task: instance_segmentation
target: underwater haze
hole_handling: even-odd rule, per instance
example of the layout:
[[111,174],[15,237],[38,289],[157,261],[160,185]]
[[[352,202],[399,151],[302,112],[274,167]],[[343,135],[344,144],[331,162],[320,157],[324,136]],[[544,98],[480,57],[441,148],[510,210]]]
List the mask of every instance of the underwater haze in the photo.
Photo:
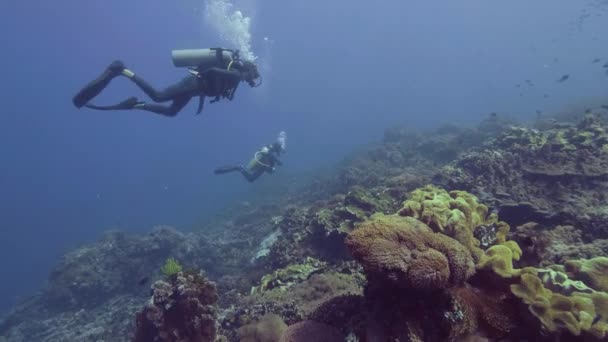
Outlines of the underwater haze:
[[[606,3],[601,1],[498,1],[476,0],[448,1],[286,1],[161,0],[99,1],[58,0],[54,1],[4,1],[0,3],[1,76],[0,153],[2,160],[0,171],[0,258],[5,261],[0,285],[0,309],[7,309],[19,297],[30,295],[43,286],[49,271],[62,254],[113,229],[143,233],[158,225],[171,225],[189,231],[221,209],[272,183],[271,175],[252,185],[237,176],[214,177],[213,168],[229,163],[244,163],[258,148],[274,140],[280,131],[287,131],[288,145],[280,173],[294,176],[335,164],[359,146],[382,139],[383,130],[394,125],[423,130],[444,123],[466,125],[475,123],[492,112],[504,113],[520,120],[533,120],[538,112],[556,112],[576,103],[608,104],[608,75],[591,60],[608,57]],[[205,105],[204,113],[197,117],[195,99],[177,117],[169,118],[141,111],[97,111],[75,108],[70,100],[80,87],[99,75],[113,59],[117,59],[160,89],[182,78],[187,72],[172,65],[170,50],[220,46],[240,49],[257,58],[265,82],[258,88],[240,87],[234,100]],[[123,79],[116,79],[98,99],[99,103],[113,103],[131,96],[145,97],[137,87]],[[570,75],[566,82],[556,82],[565,75]]]

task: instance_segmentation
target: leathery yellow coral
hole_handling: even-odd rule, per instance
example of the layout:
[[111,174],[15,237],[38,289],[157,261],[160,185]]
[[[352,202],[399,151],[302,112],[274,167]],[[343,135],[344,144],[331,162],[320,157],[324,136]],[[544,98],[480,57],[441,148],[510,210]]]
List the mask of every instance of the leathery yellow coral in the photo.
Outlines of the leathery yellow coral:
[[[423,222],[435,231],[453,237],[468,249],[480,269],[491,269],[503,277],[510,277],[518,273],[512,266],[512,261],[520,258],[522,251],[515,242],[505,240],[509,229],[508,224],[498,220],[496,213],[489,214],[487,206],[479,203],[477,197],[467,192],[455,190],[450,192],[431,185],[428,185],[413,191],[404,203],[398,215],[413,217]],[[480,247],[480,242],[475,238],[474,233],[475,228],[482,225],[494,227],[496,235],[494,245],[484,252]]]
[[529,306],[530,312],[540,320],[546,330],[556,332],[563,328],[576,336],[580,336],[582,332],[586,332],[598,338],[604,338],[608,330],[608,294],[604,292],[593,292],[589,293],[571,292],[568,296],[553,292],[545,287],[534,268],[524,268],[520,277],[520,283],[511,285],[511,292]]
[[567,273],[572,276],[585,282],[592,287],[598,290],[604,291],[608,291],[608,257],[598,257],[588,260],[583,259],[581,260],[570,260],[566,262],[564,266]]

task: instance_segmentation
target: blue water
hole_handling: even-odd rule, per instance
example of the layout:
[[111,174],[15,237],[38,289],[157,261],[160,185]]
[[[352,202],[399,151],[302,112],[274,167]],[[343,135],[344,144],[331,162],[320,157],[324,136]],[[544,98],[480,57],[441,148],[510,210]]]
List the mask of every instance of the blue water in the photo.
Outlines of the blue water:
[[[600,1],[555,2],[550,0],[497,2],[484,0],[438,1],[269,1],[255,0],[234,2],[235,7],[251,18],[252,51],[260,58],[265,84],[256,90],[241,86],[234,101],[207,105],[203,116],[195,116],[195,100],[174,119],[143,112],[99,112],[75,109],[70,102],[73,94],[117,57],[159,89],[183,77],[184,70],[172,67],[170,49],[229,46],[205,20],[205,1],[116,0],[102,1],[60,0],[55,1],[1,1],[0,6],[0,89],[2,108],[0,112],[0,258],[4,262],[0,286],[0,309],[11,305],[17,297],[31,294],[42,286],[50,268],[64,251],[97,239],[104,230],[115,228],[141,233],[160,223],[190,230],[211,214],[269,182],[268,177],[257,184],[248,184],[235,175],[218,178],[210,173],[216,165],[245,162],[258,147],[272,141],[281,129],[288,133],[288,152],[282,172],[293,174],[333,164],[359,145],[381,139],[382,130],[394,124],[423,129],[444,122],[471,125],[495,110],[522,119],[532,118],[537,109],[549,112],[604,103],[608,80],[600,65],[591,65],[592,58],[608,58],[607,21]],[[100,96],[99,103],[112,103],[132,95],[146,97],[125,79],[117,80]],[[564,74],[571,74],[567,83],[554,82]],[[535,87],[524,87],[525,78],[534,81]]]

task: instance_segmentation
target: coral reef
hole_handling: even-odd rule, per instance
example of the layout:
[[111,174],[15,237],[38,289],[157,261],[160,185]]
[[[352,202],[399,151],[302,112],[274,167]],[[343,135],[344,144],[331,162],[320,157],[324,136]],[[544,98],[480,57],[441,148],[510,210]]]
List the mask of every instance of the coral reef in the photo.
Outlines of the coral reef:
[[153,293],[149,302],[136,317],[136,328],[134,342],[164,341],[181,342],[200,342],[215,341],[217,333],[216,329],[217,309],[216,305],[218,298],[215,285],[198,274],[177,272],[171,277],[170,282],[159,280],[152,285]]
[[583,234],[582,230],[569,225],[559,225],[555,227],[541,225],[533,222],[528,223],[517,227],[516,231],[512,234],[512,238],[521,246],[524,251],[525,262],[519,262],[524,266],[535,266],[533,265],[546,266],[556,264],[564,264],[567,260],[592,258],[596,256],[608,255],[608,239],[597,239],[587,242],[583,238]]
[[[0,341],[130,341],[137,330],[136,340],[283,341],[500,341],[606,340],[608,327],[608,202],[608,129],[599,117],[587,114],[577,124],[550,122],[532,129],[491,114],[476,128],[459,128],[448,124],[426,132],[393,128],[386,130],[382,143],[365,147],[344,162],[336,172],[269,185],[248,200],[234,205],[201,226],[199,231],[183,234],[170,227],[160,227],[145,236],[110,232],[99,241],[68,253],[50,275],[47,287],[0,319]],[[152,283],[153,296],[149,301],[147,290]]]
[[577,126],[559,126],[543,131],[518,126],[514,126],[487,142],[483,146],[463,154],[434,177],[434,182],[447,188],[465,190],[476,194],[485,202],[498,208],[501,218],[513,225],[520,225],[531,221],[557,225],[573,225],[583,230],[586,239],[608,237],[606,226],[608,209],[604,195],[608,189],[608,156],[607,149],[608,135],[605,124],[595,115],[587,115]]

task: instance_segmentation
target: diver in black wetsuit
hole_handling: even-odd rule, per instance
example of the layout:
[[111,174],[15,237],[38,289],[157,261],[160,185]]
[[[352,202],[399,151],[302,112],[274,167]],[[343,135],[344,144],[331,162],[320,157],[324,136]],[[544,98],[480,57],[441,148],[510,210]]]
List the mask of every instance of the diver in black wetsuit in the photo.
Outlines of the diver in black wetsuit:
[[[245,80],[252,88],[260,85],[256,82],[261,77],[254,62],[239,59],[238,52],[226,49],[215,48],[213,49],[189,50],[173,50],[173,61],[176,66],[188,66],[190,74],[177,83],[161,91],[155,89],[144,80],[133,72],[125,67],[121,61],[115,61],[96,79],[83,88],[73,99],[74,105],[78,108],[84,107],[101,110],[119,110],[138,109],[172,117],[182,110],[193,97],[199,96],[199,106],[197,114],[202,111],[206,96],[213,97],[212,103],[224,98],[232,100],[240,82]],[[124,76],[131,80],[155,102],[163,102],[172,101],[170,106],[140,101],[135,97],[131,97],[115,105],[101,106],[88,102],[99,94],[114,78],[120,76]]]
[[272,173],[276,170],[276,166],[281,166],[282,164],[279,158],[281,153],[285,151],[285,147],[286,137],[285,132],[281,132],[277,141],[264,147],[255,153],[253,158],[246,167],[236,165],[234,166],[225,166],[214,170],[214,174],[224,174],[239,171],[244,178],[250,182],[253,182],[259,178],[264,172]]

